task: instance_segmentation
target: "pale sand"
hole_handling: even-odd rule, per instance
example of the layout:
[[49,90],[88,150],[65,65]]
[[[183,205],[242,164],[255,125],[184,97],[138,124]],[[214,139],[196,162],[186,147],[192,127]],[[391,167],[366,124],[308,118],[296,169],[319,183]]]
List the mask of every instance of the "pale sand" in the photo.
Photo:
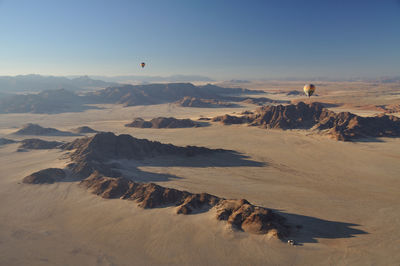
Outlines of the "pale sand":
[[[276,240],[270,240],[263,236],[230,231],[224,222],[217,221],[212,212],[186,216],[176,215],[172,207],[148,210],[139,209],[134,202],[122,200],[105,200],[89,193],[72,182],[63,182],[51,185],[27,185],[18,183],[28,174],[47,167],[61,167],[67,163],[59,150],[43,151],[17,152],[18,143],[0,147],[0,265],[398,265],[400,261],[400,231],[398,227],[400,220],[400,139],[383,139],[379,142],[339,142],[304,131],[265,130],[246,126],[224,126],[213,123],[210,127],[182,129],[147,129],[127,128],[123,125],[134,117],[174,116],[180,118],[195,118],[242,111],[249,108],[210,109],[198,108],[181,108],[166,104],[124,108],[116,106],[103,110],[89,110],[85,112],[54,115],[0,115],[0,137],[17,130],[11,127],[31,122],[64,130],[83,125],[87,125],[97,130],[111,131],[181,145],[195,145],[235,150],[250,158],[228,158],[224,155],[183,158],[158,158],[130,164],[139,167],[146,179],[167,186],[195,192],[205,192],[227,198],[245,198],[255,204],[279,210],[292,223],[305,226],[292,238],[303,245],[293,247]],[[45,137],[46,139],[69,140],[75,137]]]

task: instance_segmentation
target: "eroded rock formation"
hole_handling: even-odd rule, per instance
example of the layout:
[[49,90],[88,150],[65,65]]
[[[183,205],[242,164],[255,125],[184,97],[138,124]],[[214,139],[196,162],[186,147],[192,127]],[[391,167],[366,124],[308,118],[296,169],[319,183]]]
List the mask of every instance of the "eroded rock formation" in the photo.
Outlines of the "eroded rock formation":
[[93,193],[104,198],[118,198],[136,201],[141,208],[153,208],[174,205],[176,208],[176,214],[191,214],[200,211],[207,211],[212,208],[216,208],[217,219],[227,221],[233,228],[247,232],[257,234],[267,234],[278,238],[288,236],[290,227],[285,224],[285,218],[269,209],[253,205],[244,199],[238,200],[229,200],[205,193],[196,194],[171,188],[163,187],[153,183],[139,183],[123,178],[116,178],[106,177],[96,172],[95,172],[80,184]]

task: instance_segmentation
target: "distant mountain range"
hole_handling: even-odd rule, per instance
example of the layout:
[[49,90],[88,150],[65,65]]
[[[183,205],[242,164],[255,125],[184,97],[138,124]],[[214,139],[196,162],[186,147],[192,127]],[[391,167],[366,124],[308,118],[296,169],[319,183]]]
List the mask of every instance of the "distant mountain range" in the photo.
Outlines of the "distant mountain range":
[[209,77],[198,75],[178,75],[164,76],[166,77],[160,76],[146,76],[126,75],[123,76],[90,76],[91,78],[96,79],[103,80],[108,82],[129,83],[142,83],[165,82],[194,82],[198,81],[205,82],[210,82],[215,81]]
[[273,78],[259,79],[262,81],[272,81],[270,80],[277,81],[315,81],[336,82],[358,82],[379,83],[400,83],[400,76],[392,76],[370,77],[356,77],[342,78],[320,77],[317,76],[313,77],[295,77],[277,78]]
[[100,104],[104,103],[117,104],[122,104],[126,106],[146,105],[168,103],[175,102],[187,96],[205,99],[236,101],[243,100],[237,96],[241,94],[262,93],[262,91],[255,91],[239,88],[225,88],[209,84],[204,86],[196,86],[190,83],[162,83],[160,84],[134,85],[119,85],[97,90],[93,92],[88,92],[79,94],[65,89],[51,90],[47,90],[39,93],[13,95],[5,96],[0,98],[0,113],[52,113],[77,112],[98,107],[87,105],[90,104]]
[[0,76],[0,93],[32,92],[37,92],[45,90],[65,89],[69,90],[78,91],[86,89],[103,88],[118,85],[114,82],[107,82],[105,81],[92,79],[87,76],[83,76],[72,78],[61,77],[51,76],[45,76],[32,74],[30,75],[6,76]]
[[96,109],[96,107],[86,106],[86,99],[71,91],[64,89],[59,89],[57,90],[47,90],[39,93],[23,94],[16,94],[0,97],[0,113],[51,113],[76,112],[82,111],[88,109]]

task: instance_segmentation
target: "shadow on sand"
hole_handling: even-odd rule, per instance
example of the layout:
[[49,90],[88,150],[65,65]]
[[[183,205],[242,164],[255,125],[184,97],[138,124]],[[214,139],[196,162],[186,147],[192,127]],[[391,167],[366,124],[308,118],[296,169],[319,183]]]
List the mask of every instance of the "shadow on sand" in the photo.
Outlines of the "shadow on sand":
[[203,168],[213,167],[217,168],[222,167],[263,167],[268,165],[264,162],[257,162],[248,158],[250,157],[234,151],[223,151],[207,155],[185,156],[159,156],[152,158],[148,158],[140,160],[114,160],[110,162],[112,170],[116,171],[122,174],[122,176],[136,182],[153,182],[168,181],[172,179],[180,179],[184,178],[172,174],[151,172],[141,170],[139,167],[160,167],[164,168],[173,167],[180,167]]
[[[378,137],[371,137],[367,138],[362,138],[358,139],[350,140],[350,142],[357,143],[381,143],[385,142],[382,138]],[[389,138],[391,137],[387,137],[385,138]],[[392,137],[390,138],[394,138],[396,137]]]
[[139,166],[148,166],[171,167],[196,167],[200,168],[207,167],[264,167],[269,165],[265,162],[260,162],[253,160],[248,156],[238,152],[230,150],[224,150],[213,153],[191,156],[159,156],[152,158],[148,158],[134,162]]
[[318,239],[331,239],[350,238],[355,237],[362,234],[368,234],[368,232],[358,229],[352,227],[362,226],[358,224],[342,222],[325,220],[314,217],[295,214],[282,212],[278,210],[273,210],[286,218],[288,223],[291,227],[291,234],[289,238],[295,240],[298,246],[307,243],[319,243]]

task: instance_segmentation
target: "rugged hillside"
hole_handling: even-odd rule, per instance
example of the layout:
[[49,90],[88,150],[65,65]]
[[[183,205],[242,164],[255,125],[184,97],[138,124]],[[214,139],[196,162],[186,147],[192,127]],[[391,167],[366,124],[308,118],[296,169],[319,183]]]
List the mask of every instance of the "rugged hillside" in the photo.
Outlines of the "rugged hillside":
[[168,117],[159,117],[153,119],[149,121],[146,121],[141,118],[135,118],[131,123],[124,125],[127,127],[148,128],[184,128],[197,127],[201,126],[200,124],[193,121],[189,119],[177,119],[172,117],[166,118]]
[[273,237],[286,237],[289,233],[289,227],[285,223],[285,218],[269,209],[252,205],[246,199],[238,200],[228,200],[205,193],[195,194],[170,188],[166,188],[153,183],[138,183],[122,178],[115,178],[105,177],[95,171],[90,177],[80,182],[84,187],[88,188],[91,192],[104,198],[118,198],[130,200],[135,200],[143,208],[153,208],[171,205],[175,205],[177,214],[189,214],[210,209],[215,207],[217,214],[217,219],[226,221],[235,229],[257,234],[268,234]]
[[225,124],[245,123],[266,128],[289,129],[311,129],[322,130],[338,140],[348,140],[373,137],[396,137],[400,136],[400,119],[394,116],[383,115],[372,117],[361,117],[351,113],[347,112],[336,113],[324,108],[322,104],[318,103],[307,104],[300,102],[296,104],[260,107],[254,114],[245,115],[240,117],[231,116],[227,115],[213,118],[213,121],[220,121]]
[[20,129],[12,134],[21,135],[31,135],[50,136],[77,136],[79,135],[70,132],[62,131],[52,128],[46,128],[39,126],[41,125],[35,124],[30,123],[25,125]]
[[62,146],[64,150],[75,150],[69,155],[74,162],[69,166],[74,174],[82,177],[86,177],[96,170],[105,175],[119,176],[119,173],[114,171],[111,165],[107,164],[110,159],[129,159],[140,160],[157,156],[162,155],[195,156],[193,155],[204,154],[222,151],[223,150],[213,150],[202,147],[191,146],[181,147],[170,144],[165,144],[155,141],[150,141],[146,139],[138,139],[128,135],[117,135],[109,132],[107,133],[99,133],[91,137],[81,138]]

